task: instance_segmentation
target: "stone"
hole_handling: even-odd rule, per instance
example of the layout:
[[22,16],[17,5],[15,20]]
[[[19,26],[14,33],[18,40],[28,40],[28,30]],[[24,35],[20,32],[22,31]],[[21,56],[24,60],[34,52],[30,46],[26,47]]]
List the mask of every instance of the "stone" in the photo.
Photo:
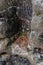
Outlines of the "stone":
[[0,53],[4,51],[9,41],[7,38],[6,39],[0,40]]
[[[12,54],[22,54],[28,52],[26,50],[28,43],[28,39],[26,35],[23,35],[21,36],[13,43],[11,47],[12,49]],[[15,44],[14,45],[14,43],[15,43]]]

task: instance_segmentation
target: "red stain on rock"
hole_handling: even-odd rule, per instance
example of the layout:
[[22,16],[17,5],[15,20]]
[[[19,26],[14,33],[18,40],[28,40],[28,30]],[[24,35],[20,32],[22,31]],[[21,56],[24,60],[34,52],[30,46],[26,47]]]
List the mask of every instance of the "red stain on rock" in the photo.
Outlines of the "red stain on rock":
[[16,41],[17,44],[19,44],[20,48],[25,49],[27,47],[28,43],[28,39],[27,35],[23,35],[19,37]]

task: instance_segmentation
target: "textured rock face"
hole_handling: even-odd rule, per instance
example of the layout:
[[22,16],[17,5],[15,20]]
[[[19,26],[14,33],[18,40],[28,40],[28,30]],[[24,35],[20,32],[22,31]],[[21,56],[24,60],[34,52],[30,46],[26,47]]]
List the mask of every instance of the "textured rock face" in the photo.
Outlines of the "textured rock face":
[[[41,57],[41,54],[43,55],[43,19],[42,20],[43,16],[43,0],[32,0],[33,10],[32,19],[31,23],[31,27],[30,40],[30,44],[32,47],[33,50],[34,48],[33,56],[31,57],[35,59],[33,59],[35,63],[34,65],[36,64],[37,65],[41,65],[39,62],[42,62],[43,61],[43,57]],[[36,63],[38,62],[38,64]],[[42,61],[40,61],[40,60],[41,60]],[[41,52],[42,52],[42,53],[41,53]]]
[[[16,34],[16,31],[18,34],[18,29],[20,32],[20,27],[22,27],[22,24],[19,18],[17,17],[16,12],[16,8],[14,7],[12,7],[6,10],[5,11],[5,12],[0,13],[1,17],[0,15],[0,35],[2,35],[4,37],[10,37],[15,34]],[[15,31],[14,32],[14,30],[15,30]],[[0,36],[0,38],[1,38],[1,37]]]
[[[24,0],[21,2],[21,0],[20,0],[19,1],[17,0],[17,1],[13,0],[11,1],[11,0],[9,0],[8,1],[7,0],[5,1],[5,0],[0,1],[0,17],[4,17],[4,20],[2,18],[3,22],[5,21],[5,22],[8,22],[4,24],[4,22],[3,25],[1,25],[2,27],[0,28],[0,31],[1,31],[1,29],[3,30],[3,26],[4,26],[5,31],[4,32],[2,31],[3,34],[4,34],[3,36],[6,35],[5,38],[6,36],[10,36],[10,34],[9,34],[11,32],[11,35],[12,35],[12,32],[13,32],[14,35],[14,29],[15,29],[15,33],[18,31],[15,28],[18,28],[18,26],[14,24],[16,24],[16,22],[14,22],[14,21],[17,21],[17,19],[16,20],[13,19],[18,17],[16,17],[16,14],[21,18],[21,17],[25,19],[25,18],[31,21],[31,18],[32,18],[32,3],[31,3],[31,0],[29,1],[28,0]],[[23,27],[21,26],[22,24],[21,22],[19,22],[20,24],[17,23],[18,25],[20,25],[20,27]],[[28,23],[26,23],[26,26],[24,26],[26,29]],[[11,28],[14,28],[13,30],[10,30]],[[31,22],[29,22],[29,25],[31,27],[30,24]],[[15,10],[13,6],[15,6]],[[27,28],[27,30],[31,30]],[[0,22],[1,22],[1,19],[0,19]],[[24,22],[23,25],[25,25]],[[9,24],[10,24],[10,27],[9,27]],[[15,4],[17,4],[15,5]],[[3,8],[1,9],[1,8]],[[17,11],[16,10],[17,9]],[[17,13],[15,14],[15,13]],[[2,35],[0,34],[2,36]],[[7,9],[7,10],[6,10]],[[14,15],[13,15],[14,14]],[[19,20],[18,20],[19,21]],[[13,21],[13,22],[12,21]],[[10,23],[11,23],[11,24]],[[5,25],[5,26],[4,25]],[[9,31],[8,31],[9,30]],[[11,32],[12,31],[12,32]],[[6,33],[7,32],[7,33]],[[8,34],[8,35],[7,35]]]
[[34,9],[33,8],[34,12],[38,12],[43,13],[43,0],[34,0],[36,1],[32,0]]
[[[14,1],[16,0],[3,0],[1,1],[0,2],[1,2],[0,5],[1,9],[0,7],[0,64],[2,65],[6,64],[4,65],[15,65],[13,64],[18,65],[32,65],[30,64],[35,65],[39,65],[40,64],[41,65],[41,61],[43,64],[43,0],[32,0],[32,3],[31,0],[21,0],[23,1],[19,0]],[[27,35],[27,33],[29,34],[31,35]],[[27,57],[29,59],[26,59]],[[33,14],[32,12],[33,9]],[[24,58],[25,56],[26,58]]]
[[42,13],[43,9],[43,4],[42,6],[43,2],[42,0],[34,0],[36,1],[32,0],[33,4],[33,15],[31,23],[31,27],[32,31],[35,31],[35,33],[37,36],[36,35],[37,43],[38,43],[39,34],[40,36],[42,32],[43,34],[43,18],[42,20],[43,16],[43,11]]
[[21,0],[19,0],[18,4],[19,10],[19,11],[18,15],[23,18],[28,18],[26,19],[31,20],[32,16],[32,4],[31,0],[30,1],[28,0],[22,0],[22,3]]
[[0,11],[4,10],[12,6],[16,6],[18,10],[18,13],[19,17],[26,18],[30,20],[31,20],[32,16],[32,4],[31,0],[30,1],[28,0],[22,0],[22,3],[21,0],[11,0],[13,1],[9,0],[3,0],[1,1],[0,2]]
[[[5,65],[3,64],[8,65],[15,65],[13,64],[18,65],[25,65],[23,64],[28,65],[28,64],[31,65],[30,61],[27,59],[20,59],[23,57],[20,57],[22,56],[25,57],[28,55],[27,50],[28,41],[27,32],[30,33],[31,28],[30,27],[32,26],[30,26],[32,15],[32,5],[31,0],[30,1],[28,0],[21,0],[23,1],[19,0],[1,0],[3,1],[0,0],[0,65]],[[15,57],[16,59],[16,55],[13,59],[12,56],[16,54],[16,50],[17,52],[19,56],[18,58],[18,55],[16,60]],[[17,39],[16,41],[14,40]],[[13,61],[14,58],[14,63]],[[20,56],[20,53],[21,55],[21,56]]]
[[21,55],[26,53],[27,52],[27,48],[26,50],[28,43],[28,39],[27,35],[23,35],[19,37],[15,42],[15,44],[12,44],[11,49],[12,47],[12,54],[17,54]]

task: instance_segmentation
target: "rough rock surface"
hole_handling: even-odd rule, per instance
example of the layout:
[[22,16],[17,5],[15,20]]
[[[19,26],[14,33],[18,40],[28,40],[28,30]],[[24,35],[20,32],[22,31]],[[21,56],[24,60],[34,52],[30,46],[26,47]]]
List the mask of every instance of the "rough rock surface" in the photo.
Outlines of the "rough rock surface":
[[43,65],[43,0],[21,0],[23,1],[19,0],[0,0],[0,65]]
[[23,1],[19,0],[1,0],[3,1],[0,0],[0,65],[29,65],[27,64],[31,65],[31,63],[29,59],[27,57],[28,54],[27,49],[28,41],[27,32],[29,34],[31,30],[30,26],[31,27],[30,25],[32,16],[32,5],[31,0],[30,1],[26,0],[21,0]]
[[[43,0],[32,0],[32,5],[33,5],[33,14],[32,14],[32,20],[31,21],[30,45],[32,46],[32,49],[34,49],[34,52],[33,52],[33,59],[34,59],[35,65],[41,65],[41,62],[43,63],[43,56],[42,56],[43,55],[43,19],[42,18],[43,18]],[[42,56],[42,57],[41,57]],[[37,64],[38,63],[38,64]]]

